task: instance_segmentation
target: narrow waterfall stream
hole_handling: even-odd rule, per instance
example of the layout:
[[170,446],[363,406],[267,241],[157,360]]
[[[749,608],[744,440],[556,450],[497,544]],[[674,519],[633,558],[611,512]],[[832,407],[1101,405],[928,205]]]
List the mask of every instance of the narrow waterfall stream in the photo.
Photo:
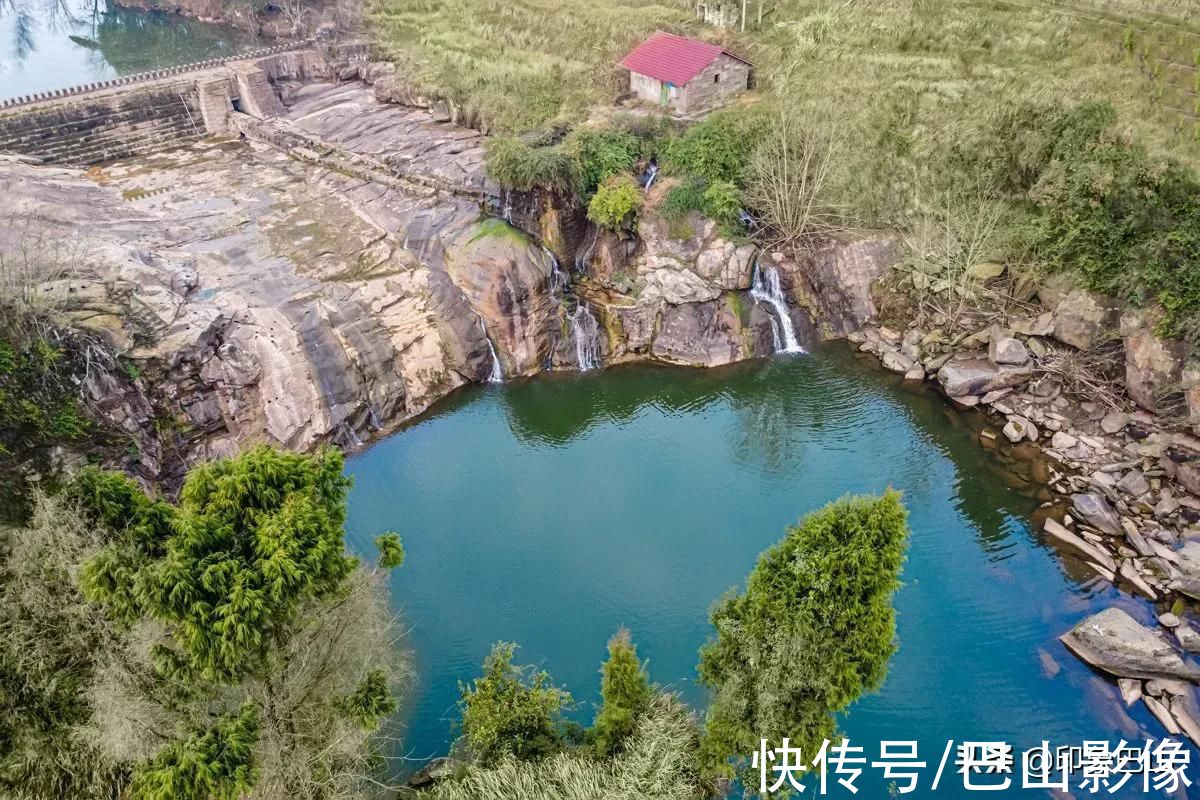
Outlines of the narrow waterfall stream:
[[656,162],[651,161],[647,167],[645,183],[643,188],[648,191],[653,183],[658,173],[659,168]]
[[581,274],[586,274],[589,272],[592,259],[599,242],[600,232],[599,227],[592,223],[588,223],[588,233],[586,234],[583,247],[577,250],[575,260],[575,271]]
[[502,366],[494,343],[487,329],[482,316],[477,313],[478,322],[487,344],[491,359],[491,369],[487,379],[488,383],[499,384],[504,382],[504,375]]
[[577,306],[574,312],[568,316],[568,321],[572,339],[575,349],[579,371],[588,371],[600,367],[599,336],[600,327],[596,318],[588,306],[581,301]]
[[549,286],[549,290],[552,296],[559,296],[566,283],[557,257],[550,249],[543,245],[542,250],[544,255],[548,260],[550,265]]
[[756,258],[753,269],[751,296],[755,301],[768,304],[774,310],[771,314],[775,353],[805,353],[798,341],[790,314],[782,291],[779,273],[774,266],[761,266]]

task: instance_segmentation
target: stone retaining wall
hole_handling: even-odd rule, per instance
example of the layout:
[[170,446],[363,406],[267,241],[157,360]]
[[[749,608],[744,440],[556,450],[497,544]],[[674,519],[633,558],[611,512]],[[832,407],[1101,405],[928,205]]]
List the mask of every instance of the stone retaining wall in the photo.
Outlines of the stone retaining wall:
[[35,157],[47,163],[82,166],[159,151],[206,136],[228,134],[226,109],[233,109],[235,101],[245,100],[245,111],[260,116],[271,116],[282,111],[270,83],[281,80],[306,80],[328,77],[331,70],[323,54],[306,42],[258,50],[242,56],[203,62],[9,100],[0,105],[0,151]]
[[0,151],[9,151],[36,157],[47,163],[85,166],[110,160],[149,153],[202,137],[206,134],[195,84],[190,82],[170,85],[155,84],[154,88],[134,92],[80,99],[70,104],[49,105],[23,114],[0,117]]

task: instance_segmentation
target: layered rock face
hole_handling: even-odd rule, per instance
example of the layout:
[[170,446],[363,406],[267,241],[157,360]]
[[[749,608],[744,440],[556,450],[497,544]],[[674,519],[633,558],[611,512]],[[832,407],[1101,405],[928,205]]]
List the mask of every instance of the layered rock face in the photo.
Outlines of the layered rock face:
[[467,229],[451,244],[446,259],[446,268],[454,283],[460,288],[494,340],[506,375],[530,375],[540,370],[550,355],[554,336],[560,325],[560,304],[550,291],[551,277],[555,267],[551,256],[528,241],[523,234],[496,219]]
[[795,303],[802,299],[822,317],[826,333],[851,329],[871,311],[869,285],[890,257],[885,243],[857,240],[833,243],[807,266],[723,238],[715,224],[698,216],[670,222],[649,210],[635,240],[587,227],[579,211],[551,196],[502,194],[483,174],[483,142],[478,132],[444,121],[446,115],[380,103],[363,85],[281,85],[287,111],[254,131],[254,141],[205,140],[171,151],[80,172],[0,160],[0,215],[19,221],[0,232],[0,251],[23,252],[55,242],[78,242],[70,259],[53,257],[33,281],[62,322],[104,342],[106,367],[88,376],[87,394],[92,412],[138,441],[137,462],[124,464],[155,477],[187,467],[185,461],[227,455],[256,440],[304,451],[328,440],[350,445],[395,427],[458,386],[562,366],[585,368],[637,359],[692,366],[715,366],[778,351],[783,338],[803,344],[818,338],[813,319]]
[[[611,233],[600,234],[587,248],[585,297],[601,311],[611,348],[610,362],[648,358],[674,364],[711,367],[775,352],[773,326],[781,323],[771,316],[780,312],[755,300],[750,291],[758,254],[754,245],[733,243],[720,235],[716,223],[694,214],[676,222],[667,220],[651,207],[639,221],[638,241],[625,241]],[[794,306],[783,309],[802,343],[813,343],[817,338],[814,323],[805,311]],[[778,259],[766,258],[763,269],[778,269]]]
[[[520,306],[544,328],[546,281],[536,258],[541,253],[519,237],[478,236],[476,203],[445,195],[418,197],[359,181],[240,144],[205,144],[88,173],[9,163],[0,164],[0,186],[9,206],[3,212],[28,221],[6,229],[5,250],[77,239],[80,256],[65,273],[41,275],[42,289],[68,322],[103,337],[110,349],[136,363],[144,393],[129,390],[122,399],[111,379],[95,386],[94,402],[116,426],[145,430],[166,427],[183,431],[201,458],[227,454],[256,439],[304,450],[326,440],[350,442],[408,419],[463,382],[487,379],[492,363],[487,333],[456,275],[488,311]],[[506,360],[523,370],[548,346],[515,315],[493,335]]]

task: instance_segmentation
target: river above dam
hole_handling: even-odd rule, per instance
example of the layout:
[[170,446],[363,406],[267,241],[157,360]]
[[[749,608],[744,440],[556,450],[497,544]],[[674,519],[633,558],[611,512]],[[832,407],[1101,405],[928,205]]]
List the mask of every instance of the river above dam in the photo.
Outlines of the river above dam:
[[118,8],[100,0],[14,0],[0,5],[0,100],[235,54],[254,46],[252,37],[231,27],[198,22],[178,15]]
[[[493,641],[519,642],[518,662],[538,664],[575,695],[578,720],[589,724],[599,697],[599,671],[607,639],[622,625],[630,629],[654,681],[676,690],[699,709],[706,698],[694,681],[698,649],[711,633],[708,609],[728,589],[742,586],[758,555],[802,515],[844,494],[900,489],[911,515],[912,543],[897,601],[899,645],[883,690],[854,704],[842,720],[844,731],[873,758],[882,739],[917,740],[934,768],[948,739],[1003,740],[1017,747],[1163,736],[1141,705],[1126,713],[1111,684],[1073,658],[1056,638],[1091,612],[1117,603],[1149,622],[1150,608],[1079,572],[1039,540],[1030,518],[1038,503],[978,444],[976,433],[938,397],[904,388],[890,376],[861,365],[845,346],[834,343],[807,357],[786,357],[706,371],[629,367],[587,374],[556,374],[527,382],[461,391],[420,422],[349,460],[354,481],[348,527],[352,547],[369,554],[374,534],[392,528],[403,536],[409,559],[391,579],[395,605],[410,628],[417,675],[405,714],[403,753],[416,760],[446,753],[453,737],[459,681],[474,679]],[[958,775],[941,785],[937,797],[967,797]],[[866,773],[866,797],[886,796],[877,774]]]

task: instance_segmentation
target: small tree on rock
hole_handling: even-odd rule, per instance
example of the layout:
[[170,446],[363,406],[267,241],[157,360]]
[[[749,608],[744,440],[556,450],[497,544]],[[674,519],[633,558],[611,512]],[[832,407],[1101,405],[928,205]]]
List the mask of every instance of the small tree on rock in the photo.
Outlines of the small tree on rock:
[[616,175],[605,180],[597,189],[588,206],[588,218],[597,224],[616,231],[632,224],[643,205],[643,196],[640,188],[630,175]]

